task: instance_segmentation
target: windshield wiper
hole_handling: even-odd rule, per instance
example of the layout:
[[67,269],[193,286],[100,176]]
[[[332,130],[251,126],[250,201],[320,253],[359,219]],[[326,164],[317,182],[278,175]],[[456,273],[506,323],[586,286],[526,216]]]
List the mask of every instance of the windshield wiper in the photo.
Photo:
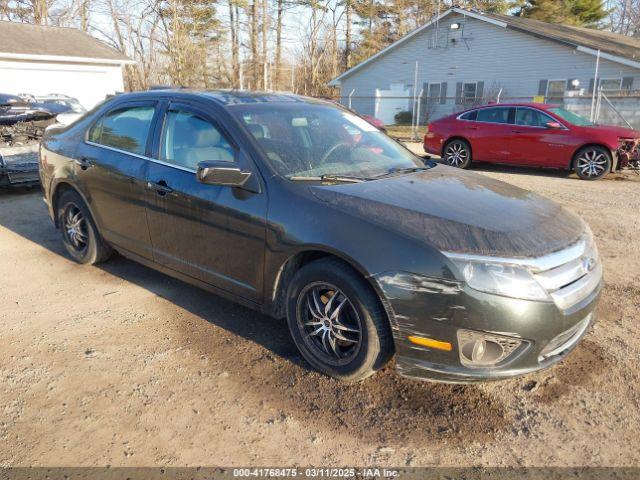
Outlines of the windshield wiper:
[[323,181],[346,182],[359,183],[367,180],[366,178],[353,176],[343,175],[324,174],[320,176],[296,176],[286,177],[290,180],[297,181]]
[[405,167],[401,168],[392,168],[387,172],[376,176],[373,178],[381,178],[393,175],[395,174],[410,173],[425,171],[430,169],[430,167]]

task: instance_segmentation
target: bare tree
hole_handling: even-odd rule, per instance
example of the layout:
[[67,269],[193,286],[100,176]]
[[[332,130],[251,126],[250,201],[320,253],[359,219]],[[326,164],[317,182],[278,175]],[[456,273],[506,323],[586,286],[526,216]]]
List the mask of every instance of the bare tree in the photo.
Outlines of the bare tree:
[[610,16],[611,26],[614,32],[629,36],[640,36],[640,0],[614,0]]
[[282,33],[284,10],[284,5],[283,0],[277,0],[276,32],[275,59],[275,63],[274,70],[275,68],[274,83],[276,89],[280,89],[280,72],[282,64]]
[[262,0],[262,51],[261,59],[262,73],[262,87],[265,91],[268,89],[268,31],[269,21],[268,4],[268,0]]
[[238,20],[236,19],[237,11],[237,4],[232,0],[228,0],[229,17],[231,50],[232,54],[232,73],[231,84],[233,88],[239,88],[240,84],[240,72],[239,49],[239,41]]

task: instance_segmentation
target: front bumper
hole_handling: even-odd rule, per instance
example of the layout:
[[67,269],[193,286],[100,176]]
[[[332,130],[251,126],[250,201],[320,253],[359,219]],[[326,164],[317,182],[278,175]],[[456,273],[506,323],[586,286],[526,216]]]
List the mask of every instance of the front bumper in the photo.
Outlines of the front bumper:
[[26,154],[20,154],[3,156],[0,153],[0,186],[18,186],[33,185],[38,183],[39,179],[37,157],[37,153],[28,153]]
[[[401,375],[409,378],[454,383],[465,383],[505,379],[522,375],[547,368],[564,359],[587,332],[595,320],[595,310],[602,287],[602,279],[593,291],[579,302],[566,310],[561,310],[552,302],[540,302],[515,299],[479,292],[455,282],[432,279],[417,278],[413,281],[404,274],[378,275],[374,277],[385,295],[392,319],[392,326],[397,355],[396,368]],[[471,367],[461,364],[457,334],[460,329],[522,339],[522,344],[513,355],[493,367]],[[417,345],[408,340],[408,336],[417,336],[450,343],[453,348],[447,351]],[[563,340],[549,355],[545,355],[545,347],[558,338]],[[565,339],[561,335],[573,329],[576,333]]]

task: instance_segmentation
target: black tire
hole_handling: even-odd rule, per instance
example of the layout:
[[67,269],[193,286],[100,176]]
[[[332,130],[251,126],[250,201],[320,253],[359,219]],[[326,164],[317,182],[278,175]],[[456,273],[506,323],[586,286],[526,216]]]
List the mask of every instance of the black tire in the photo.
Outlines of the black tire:
[[83,264],[95,264],[105,261],[112,255],[113,251],[100,235],[85,202],[77,192],[70,190],[63,193],[57,202],[56,209],[58,224],[62,234],[63,243],[70,256],[77,262]]
[[610,172],[612,167],[612,156],[610,151],[606,148],[594,145],[585,147],[579,150],[574,157],[573,161],[574,171],[581,180],[597,180],[602,178]]
[[[393,354],[393,340],[387,316],[376,293],[360,274],[338,259],[320,259],[305,266],[296,273],[289,287],[287,295],[287,322],[294,342],[305,359],[318,371],[345,382],[353,382],[363,380],[385,365]],[[312,313],[311,304],[315,293],[321,305],[313,311],[324,314],[330,306],[329,315],[338,310],[337,316],[331,321],[326,315],[324,322]],[[318,329],[324,329],[321,333],[312,333]],[[311,322],[317,325],[304,325]]]
[[444,145],[442,158],[446,164],[458,168],[467,169],[471,166],[472,160],[472,152],[470,144],[466,141],[461,139],[453,139]]

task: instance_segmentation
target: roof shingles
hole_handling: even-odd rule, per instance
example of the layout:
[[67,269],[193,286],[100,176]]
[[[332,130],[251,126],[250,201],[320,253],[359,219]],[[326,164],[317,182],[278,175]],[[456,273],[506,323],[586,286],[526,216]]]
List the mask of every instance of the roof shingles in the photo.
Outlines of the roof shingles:
[[521,17],[484,13],[487,17],[504,22],[510,27],[528,33],[541,36],[563,42],[571,45],[582,46],[632,60],[640,60],[640,39],[610,32],[587,28],[556,24]]
[[130,62],[128,57],[88,34],[77,29],[71,28],[35,25],[4,21],[0,21],[0,59],[2,54],[21,55],[33,55],[71,57],[99,60]]

